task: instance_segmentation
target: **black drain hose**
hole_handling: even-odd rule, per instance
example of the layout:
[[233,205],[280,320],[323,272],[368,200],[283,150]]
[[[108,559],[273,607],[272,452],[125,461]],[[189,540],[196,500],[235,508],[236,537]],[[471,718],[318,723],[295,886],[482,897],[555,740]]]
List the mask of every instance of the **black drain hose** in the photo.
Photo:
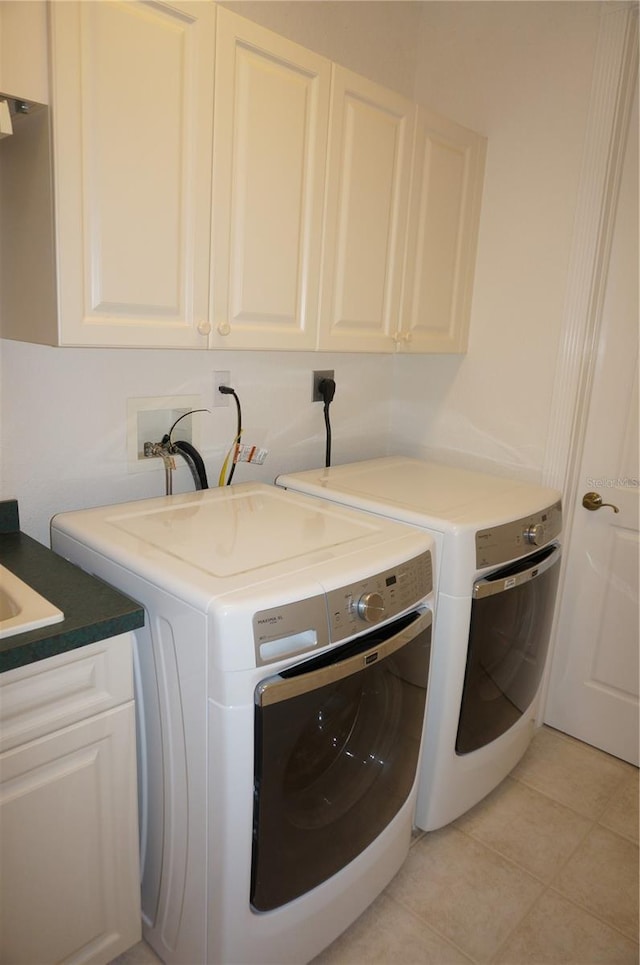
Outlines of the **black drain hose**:
[[[197,449],[191,443],[181,440],[171,443],[171,451],[177,451],[185,460],[191,472],[194,482],[196,490],[203,490],[209,488],[205,465],[203,460]],[[169,437],[168,435],[163,438],[163,443],[169,443]]]

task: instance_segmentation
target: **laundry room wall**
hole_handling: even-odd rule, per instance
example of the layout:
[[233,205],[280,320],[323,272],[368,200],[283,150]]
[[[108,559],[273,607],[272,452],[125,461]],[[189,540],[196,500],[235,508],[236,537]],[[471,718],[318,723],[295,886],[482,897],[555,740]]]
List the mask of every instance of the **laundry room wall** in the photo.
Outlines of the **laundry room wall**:
[[[0,341],[0,494],[19,498],[22,530],[47,544],[49,521],[55,512],[163,494],[165,475],[159,466],[155,471],[131,472],[127,459],[126,423],[128,398],[196,395],[203,407],[213,407],[213,371],[228,371],[243,404],[244,439],[270,450],[263,467],[238,466],[233,481],[271,481],[281,472],[324,465],[325,435],[322,404],[311,404],[312,370],[334,369],[338,389],[331,410],[334,462],[384,454],[389,436],[393,358],[386,356],[302,353],[117,350],[52,348],[4,340]],[[328,2],[304,3],[275,1],[228,3],[229,7],[386,85],[411,95],[415,76],[420,5],[412,2]],[[235,428],[234,404],[198,416],[202,452],[211,482],[216,481]],[[187,468],[175,472],[174,492],[193,489]]]
[[468,353],[463,356],[406,357],[395,360],[392,451],[414,451],[448,462],[521,477],[539,483],[545,452],[556,358],[563,317],[565,292],[601,9],[618,5],[584,2],[426,2],[424,5],[416,78],[416,97],[489,138]]
[[[49,520],[56,512],[164,494],[164,474],[160,463],[154,471],[130,472],[127,459],[127,399],[163,396],[198,396],[198,403],[212,411],[198,415],[201,450],[211,484],[215,484],[235,430],[235,406],[213,408],[213,371],[228,370],[242,405],[245,441],[270,450],[263,466],[238,465],[233,482],[271,481],[281,472],[324,465],[325,449],[323,404],[311,404],[312,370],[333,368],[338,388],[331,409],[334,462],[372,457],[384,451],[389,432],[389,401],[391,397],[391,358],[376,356],[243,352],[219,353],[166,350],[73,349],[53,348],[2,340],[2,497],[18,497],[23,531],[47,544]],[[174,492],[193,490],[193,483],[186,467],[174,473]]]
[[[64,349],[1,341],[0,493],[19,498],[23,530],[47,543],[49,518],[58,511],[161,494],[164,490],[163,472],[130,472],[126,447],[127,399],[154,396],[196,395],[207,408],[213,403],[213,371],[228,370],[242,401],[247,440],[270,450],[264,467],[240,467],[234,479],[270,481],[279,473],[323,464],[324,428],[321,403],[311,404],[311,370],[334,368],[338,387],[332,412],[334,463],[392,452],[432,453],[441,458],[538,479],[546,437],[555,354],[562,316],[562,304],[600,4],[577,2],[417,2],[365,0],[241,2],[225,5],[388,86],[417,97],[490,138],[469,352],[466,356],[402,357],[340,354]],[[203,453],[211,479],[216,479],[235,426],[232,406],[198,416]],[[184,467],[176,475],[176,491],[191,489],[190,475]]]

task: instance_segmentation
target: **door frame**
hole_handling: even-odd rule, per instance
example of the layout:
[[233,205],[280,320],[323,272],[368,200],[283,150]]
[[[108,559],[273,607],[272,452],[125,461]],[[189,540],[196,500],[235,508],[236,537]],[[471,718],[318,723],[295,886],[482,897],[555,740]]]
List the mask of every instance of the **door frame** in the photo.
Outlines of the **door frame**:
[[[600,23],[577,203],[557,364],[553,390],[550,422],[542,471],[542,484],[561,490],[563,505],[563,542],[567,547],[572,535],[576,502],[580,482],[579,471],[583,452],[602,322],[604,300],[626,141],[635,88],[638,81],[638,8],[633,3],[602,3]],[[559,609],[558,605],[554,623],[538,722],[542,725],[555,647]],[[557,599],[562,598],[568,552],[564,552]]]

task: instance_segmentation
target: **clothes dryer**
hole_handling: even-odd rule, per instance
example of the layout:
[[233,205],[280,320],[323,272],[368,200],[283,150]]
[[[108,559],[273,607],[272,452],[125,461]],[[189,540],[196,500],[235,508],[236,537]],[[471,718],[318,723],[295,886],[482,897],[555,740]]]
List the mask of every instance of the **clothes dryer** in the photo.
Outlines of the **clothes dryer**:
[[58,515],[52,522],[52,546],[59,553],[140,601],[145,606],[146,628],[136,632],[136,700],[138,716],[143,935],[164,962],[176,965],[228,965],[302,963],[311,959],[358,917],[400,868],[410,845],[429,672],[432,612],[432,539],[426,532],[266,485],[240,485]]
[[429,697],[419,780],[416,825],[428,831],[453,821],[494,789],[521,759],[533,735],[550,636],[559,571],[562,518],[559,492],[497,476],[404,457],[390,457],[280,476],[276,481],[280,486],[413,525],[434,537],[437,549],[437,599]]

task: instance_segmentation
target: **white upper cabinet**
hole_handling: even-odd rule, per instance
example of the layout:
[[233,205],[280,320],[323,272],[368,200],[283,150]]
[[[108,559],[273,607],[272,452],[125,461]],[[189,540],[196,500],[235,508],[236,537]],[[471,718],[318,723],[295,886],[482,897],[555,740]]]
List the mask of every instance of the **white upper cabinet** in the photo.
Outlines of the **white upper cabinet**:
[[486,142],[483,137],[419,106],[417,113],[402,320],[402,331],[399,345],[400,351],[454,353],[465,352],[467,344],[483,179]]
[[49,102],[47,62],[46,0],[33,0],[27,3],[16,0],[0,0],[0,92],[25,100],[45,104]]
[[[466,350],[485,152],[485,139],[391,91],[212,2],[114,0],[99,2],[49,2],[50,108],[15,118],[15,134],[1,140],[0,323],[2,337],[56,345],[393,352],[460,352]],[[17,17],[24,4],[5,4],[0,49],[6,51],[25,16]],[[42,49],[47,9],[40,0],[26,5]]]
[[89,345],[207,347],[215,6],[207,3],[55,2],[50,4],[54,154],[54,184],[58,295],[58,345]]
[[314,349],[316,344],[322,212],[330,83],[330,61],[226,10],[218,8],[214,142],[212,319],[211,346],[217,348],[287,349]]
[[324,244],[320,334],[318,346],[321,350],[394,352],[399,319],[411,158],[411,147],[415,106],[406,98],[334,64],[333,73]]

